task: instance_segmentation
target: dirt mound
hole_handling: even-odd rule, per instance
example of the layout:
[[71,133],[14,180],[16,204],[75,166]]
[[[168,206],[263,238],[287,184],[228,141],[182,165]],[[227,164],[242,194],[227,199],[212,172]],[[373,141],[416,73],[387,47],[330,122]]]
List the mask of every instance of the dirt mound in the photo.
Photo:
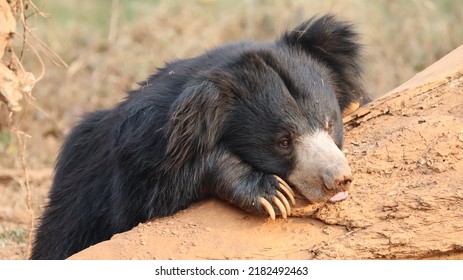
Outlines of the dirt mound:
[[463,86],[463,45],[397,89],[346,118],[346,137],[345,152],[355,173],[355,178],[350,197],[343,203],[324,205],[309,217],[271,220],[251,215],[223,202],[214,200],[202,202],[172,216],[142,224],[128,232],[116,235],[112,239],[93,246],[71,257],[71,259],[353,259],[440,258],[463,259],[463,224],[460,217],[463,210]]

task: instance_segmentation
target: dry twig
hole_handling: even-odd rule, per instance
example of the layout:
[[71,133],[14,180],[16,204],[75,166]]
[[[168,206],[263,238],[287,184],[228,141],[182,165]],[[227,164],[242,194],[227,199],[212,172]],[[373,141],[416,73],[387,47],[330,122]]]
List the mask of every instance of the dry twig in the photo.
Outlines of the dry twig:
[[[65,62],[43,42],[34,35],[27,21],[30,16],[38,14],[43,17],[48,16],[43,12],[30,0],[0,0],[0,101],[6,104],[9,112],[7,123],[12,132],[15,134],[18,146],[18,157],[24,177],[19,184],[25,187],[26,195],[26,203],[29,216],[29,234],[26,257],[29,258],[31,250],[35,217],[32,199],[32,193],[26,156],[26,140],[31,137],[21,130],[20,122],[20,118],[15,122],[13,117],[15,113],[21,110],[22,108],[19,102],[24,99],[25,101],[26,109],[33,99],[31,92],[36,82],[40,80],[44,76],[45,70],[45,66],[39,53],[38,49],[51,59],[55,64],[67,66]],[[40,75],[36,79],[32,73],[26,71],[21,64],[27,46],[34,53],[40,64],[42,69]],[[17,55],[12,45],[13,37],[19,37],[22,41]],[[17,33],[16,22],[19,21],[22,26],[22,33]]]

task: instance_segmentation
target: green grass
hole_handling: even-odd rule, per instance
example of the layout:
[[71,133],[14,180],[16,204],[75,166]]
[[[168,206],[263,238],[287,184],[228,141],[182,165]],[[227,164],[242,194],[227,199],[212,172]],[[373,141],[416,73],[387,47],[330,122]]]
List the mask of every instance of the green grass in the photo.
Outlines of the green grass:
[[[40,0],[34,1],[37,5],[39,7],[48,13],[55,24],[61,25],[67,27],[73,27],[76,25],[81,25],[96,29],[103,32],[107,32],[112,11],[112,0],[99,0],[95,1],[91,0],[85,0],[81,1],[75,0],[60,1]],[[122,19],[127,22],[131,22],[137,19],[140,12],[146,7],[151,8],[156,6],[160,1],[140,0],[120,0],[118,2],[121,20]]]
[[5,151],[8,146],[11,142],[11,133],[8,131],[0,131],[0,152]]
[[12,230],[4,231],[1,230],[1,227],[0,230],[0,246],[2,246],[10,244],[26,244],[28,240],[28,236],[29,234],[27,230],[23,228],[16,228]]

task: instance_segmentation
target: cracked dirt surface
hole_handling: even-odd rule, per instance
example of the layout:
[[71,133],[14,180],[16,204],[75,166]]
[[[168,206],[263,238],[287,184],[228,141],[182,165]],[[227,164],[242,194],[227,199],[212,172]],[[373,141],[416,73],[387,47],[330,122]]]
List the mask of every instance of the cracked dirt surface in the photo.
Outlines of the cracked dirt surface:
[[350,196],[345,202],[315,207],[309,217],[291,217],[287,220],[279,219],[272,221],[268,218],[251,215],[221,201],[212,200],[199,203],[170,217],[158,219],[140,225],[128,232],[115,235],[112,239],[93,246],[71,257],[71,259],[420,259],[424,258],[441,259],[463,259],[463,107],[463,45],[384,97],[358,110],[345,119],[346,131],[345,152],[354,173],[354,180]]

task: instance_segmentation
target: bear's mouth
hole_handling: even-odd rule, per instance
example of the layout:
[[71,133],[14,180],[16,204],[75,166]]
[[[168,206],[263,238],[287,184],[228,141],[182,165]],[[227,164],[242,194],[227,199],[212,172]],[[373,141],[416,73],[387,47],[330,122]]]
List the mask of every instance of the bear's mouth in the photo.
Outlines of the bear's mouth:
[[344,200],[348,198],[349,192],[347,191],[341,191],[336,194],[329,199],[329,202],[334,203],[339,202]]
[[348,190],[352,181],[352,177],[348,177],[350,178],[346,178],[341,182],[339,182],[340,187],[341,185],[341,190],[329,199],[328,201],[334,203],[342,201],[346,199],[348,199],[347,198],[349,194]]

